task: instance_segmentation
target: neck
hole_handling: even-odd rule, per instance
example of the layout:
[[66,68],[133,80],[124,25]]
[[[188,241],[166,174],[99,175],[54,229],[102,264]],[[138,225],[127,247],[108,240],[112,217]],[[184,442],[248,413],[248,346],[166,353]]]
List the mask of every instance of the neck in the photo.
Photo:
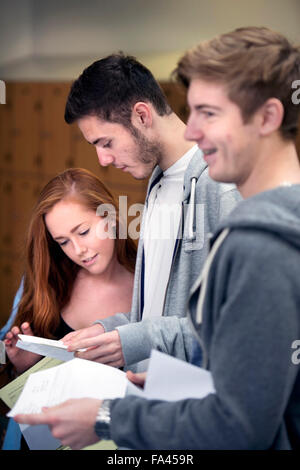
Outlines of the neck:
[[184,134],[186,126],[178,117],[175,113],[168,116],[158,117],[156,125],[157,133],[157,139],[161,142],[162,148],[162,156],[159,162],[160,168],[164,171],[174,164],[177,161],[189,150],[195,145],[195,143],[186,141],[184,137]]
[[252,171],[245,181],[237,182],[237,187],[244,198],[250,197],[263,191],[269,190],[283,185],[300,184],[300,168],[299,161],[294,142],[290,141],[284,141],[279,137],[268,141],[264,142],[255,159],[255,164]]

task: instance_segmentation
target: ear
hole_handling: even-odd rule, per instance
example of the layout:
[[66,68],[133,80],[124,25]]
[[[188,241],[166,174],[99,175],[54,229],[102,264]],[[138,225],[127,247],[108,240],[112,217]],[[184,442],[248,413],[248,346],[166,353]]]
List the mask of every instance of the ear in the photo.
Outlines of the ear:
[[276,98],[269,98],[260,109],[261,119],[261,123],[260,132],[262,136],[266,136],[274,132],[278,131],[282,123],[284,115],[284,108],[282,102]]
[[132,114],[131,119],[133,125],[138,128],[142,128],[144,129],[152,126],[152,111],[148,103],[142,102],[137,102],[134,106],[132,110]]

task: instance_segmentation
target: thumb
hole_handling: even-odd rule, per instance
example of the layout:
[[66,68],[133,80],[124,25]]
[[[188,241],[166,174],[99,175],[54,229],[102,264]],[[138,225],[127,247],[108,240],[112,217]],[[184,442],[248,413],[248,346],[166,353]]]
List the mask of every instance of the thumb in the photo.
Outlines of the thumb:
[[24,322],[21,326],[21,327],[23,334],[33,336],[33,332],[31,328],[29,323],[28,322]]

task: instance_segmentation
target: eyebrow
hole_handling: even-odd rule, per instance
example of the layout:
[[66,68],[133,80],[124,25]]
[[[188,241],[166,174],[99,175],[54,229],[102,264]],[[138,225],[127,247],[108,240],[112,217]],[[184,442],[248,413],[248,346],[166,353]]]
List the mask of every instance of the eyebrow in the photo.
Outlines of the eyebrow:
[[209,108],[217,110],[221,110],[221,108],[220,107],[209,104],[201,104],[197,105],[194,105],[194,108],[198,110],[200,110],[204,108]]
[[[72,229],[71,230],[70,232],[73,233],[84,223],[86,222],[83,222],[79,224]],[[61,236],[57,236],[59,237],[55,237],[52,239],[56,240],[63,239],[67,237]]]

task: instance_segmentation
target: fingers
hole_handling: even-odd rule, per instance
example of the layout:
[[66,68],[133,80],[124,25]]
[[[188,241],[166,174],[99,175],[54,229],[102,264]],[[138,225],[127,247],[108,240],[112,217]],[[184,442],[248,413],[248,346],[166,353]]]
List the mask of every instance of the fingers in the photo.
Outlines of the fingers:
[[128,380],[129,380],[133,383],[142,387],[144,387],[145,382],[146,378],[146,372],[138,373],[134,373],[131,371],[127,371],[126,373]]
[[34,425],[39,424],[45,424],[49,426],[52,434],[56,439],[60,440],[63,445],[67,445],[75,449],[79,449],[99,441],[99,439],[94,430],[94,425],[99,408],[101,404],[101,400],[84,398],[85,399],[72,399],[55,406],[47,408],[43,408],[43,412],[38,414],[20,414],[13,417],[18,423]]
[[14,326],[6,335],[6,340],[8,340],[4,343],[8,346],[15,346],[18,340],[18,336],[21,332],[19,328],[20,327]]
[[66,344],[66,343],[71,341],[78,336],[79,332],[83,330],[76,330],[78,331],[71,332],[64,336],[61,340]]
[[119,350],[115,351],[111,346],[105,349],[101,348],[92,348],[84,352],[78,352],[74,355],[79,358],[97,362],[115,367],[120,367],[124,365],[124,360],[123,356],[122,351]]
[[21,332],[19,328],[20,327],[15,326],[7,333],[6,337],[9,337],[7,338],[12,339],[13,337],[17,337]]
[[77,351],[80,349],[85,349],[94,347],[102,344],[104,342],[100,334],[99,336],[95,336],[91,338],[78,339],[74,339],[71,343],[67,343],[68,349],[68,351]]
[[[96,344],[95,342],[95,338],[99,336],[104,333],[104,329],[102,325],[96,324],[90,327],[72,332],[68,334],[62,339],[63,343],[71,348],[70,351],[75,351],[76,349],[80,349],[90,347]],[[94,342],[93,341],[94,338]]]
[[41,413],[23,414],[14,415],[13,419],[17,422],[21,424],[28,424],[32,425],[45,424],[52,426],[58,423],[59,420],[56,415],[60,416],[59,415],[61,409],[65,406],[69,406],[69,403],[71,403],[71,399],[65,402],[58,405],[53,406],[49,407],[43,407]]
[[115,335],[119,336],[116,330],[112,332],[95,335],[89,337],[81,338],[83,337],[74,338],[71,342],[67,343],[68,349],[70,351],[77,351],[81,349],[86,349],[105,345],[109,344],[114,341],[116,341],[116,337]]
[[41,414],[19,414],[13,417],[15,421],[21,424],[37,425],[40,424],[50,424],[49,417],[48,415],[44,413],[39,413]]
[[6,338],[9,340],[11,340],[15,338],[17,341],[19,333],[20,334],[31,335],[33,335],[33,333],[29,323],[28,322],[23,322],[20,329],[18,326],[11,327],[13,328],[6,334]]
[[28,335],[33,336],[33,332],[31,328],[29,323],[28,322],[24,322],[21,326],[22,333],[25,335]]
[[10,336],[7,336],[10,334],[8,333],[5,338],[4,341],[4,343],[6,347],[10,347],[12,346],[12,342]]
[[[121,342],[118,331],[114,329],[114,331],[100,335],[87,341],[86,346],[88,346],[87,351],[81,352],[76,352],[76,357],[80,358],[94,361],[119,367],[124,365],[124,360]],[[82,346],[77,344],[77,350]]]

